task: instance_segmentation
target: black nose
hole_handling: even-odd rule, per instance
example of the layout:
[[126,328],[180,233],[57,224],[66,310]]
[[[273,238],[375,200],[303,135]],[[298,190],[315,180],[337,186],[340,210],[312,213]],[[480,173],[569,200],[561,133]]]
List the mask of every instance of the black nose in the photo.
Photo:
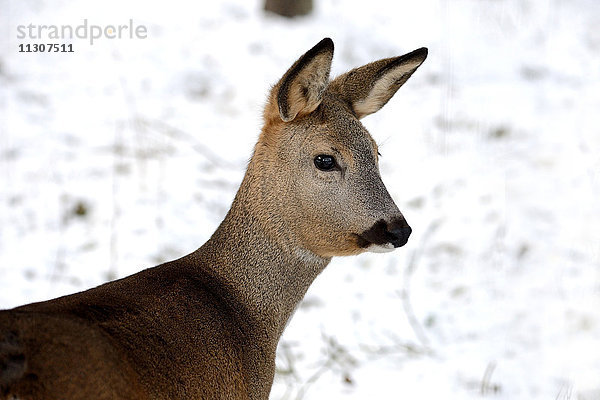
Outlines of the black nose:
[[376,222],[371,228],[359,235],[359,245],[362,247],[367,247],[372,244],[383,245],[390,243],[395,247],[400,247],[406,244],[412,231],[410,227],[403,218],[395,218],[389,222],[387,222],[383,219]]
[[387,234],[389,238],[389,242],[393,244],[395,248],[396,247],[400,247],[406,244],[412,231],[411,227],[410,227],[405,221],[403,225],[390,227],[388,230]]

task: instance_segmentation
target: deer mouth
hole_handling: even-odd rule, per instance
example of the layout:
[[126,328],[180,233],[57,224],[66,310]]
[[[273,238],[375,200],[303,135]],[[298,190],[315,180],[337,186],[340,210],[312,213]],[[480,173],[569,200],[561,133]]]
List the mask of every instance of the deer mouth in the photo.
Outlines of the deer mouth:
[[374,253],[386,253],[394,251],[397,248],[391,243],[387,243],[385,244],[372,244],[366,247],[367,251]]

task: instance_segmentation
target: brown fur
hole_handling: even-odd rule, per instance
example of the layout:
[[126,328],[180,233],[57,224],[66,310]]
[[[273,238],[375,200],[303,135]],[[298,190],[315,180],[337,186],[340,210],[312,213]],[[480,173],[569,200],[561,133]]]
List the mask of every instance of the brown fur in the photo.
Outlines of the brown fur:
[[[185,257],[84,292],[0,312],[0,399],[44,400],[107,399],[268,399],[274,375],[276,346],[286,324],[311,283],[334,256],[356,254],[381,245],[391,248],[403,245],[411,231],[384,187],[378,172],[376,144],[359,121],[355,102],[368,101],[370,110],[383,105],[425,58],[424,49],[407,57],[403,63],[389,59],[354,70],[363,77],[357,80],[345,75],[328,83],[334,43],[325,38],[296,62],[273,89],[265,109],[265,124],[243,181],[227,216],[207,243]],[[319,154],[334,155],[339,165],[335,171],[318,171],[312,160]]]

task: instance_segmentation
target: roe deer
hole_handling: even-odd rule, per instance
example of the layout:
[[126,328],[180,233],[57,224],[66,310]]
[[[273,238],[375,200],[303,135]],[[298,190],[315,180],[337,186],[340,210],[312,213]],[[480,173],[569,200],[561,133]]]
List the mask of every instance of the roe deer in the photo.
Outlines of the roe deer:
[[334,43],[327,37],[298,59],[272,89],[264,111],[264,125],[243,180],[228,214],[207,243],[187,256],[80,293],[0,312],[0,399],[43,400],[114,399],[268,399],[274,376],[276,346],[287,322],[310,285],[334,256],[352,255],[367,251],[390,251],[405,244],[412,231],[386,189],[379,175],[377,145],[358,119],[381,109],[426,58],[428,49],[422,48],[402,56],[380,60],[350,71],[330,81],[329,76]]

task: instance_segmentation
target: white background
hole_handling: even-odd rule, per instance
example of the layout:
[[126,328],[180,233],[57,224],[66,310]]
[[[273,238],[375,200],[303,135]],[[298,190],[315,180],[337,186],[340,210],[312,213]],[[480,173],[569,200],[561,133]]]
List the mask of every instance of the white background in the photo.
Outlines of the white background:
[[[229,208],[261,126],[261,112],[268,89],[303,52],[328,35],[336,44],[332,75],[377,59],[402,54],[424,45],[430,49],[429,58],[387,106],[363,122],[381,146],[383,180],[415,231],[407,246],[391,254],[335,259],[315,283],[282,338],[272,399],[390,398],[395,399],[600,399],[600,3],[593,0],[444,0],[409,2],[317,0],[313,15],[291,21],[263,13],[259,1],[188,2],[0,0],[0,309],[82,290],[192,252],[208,238]],[[17,25],[81,25],[84,19],[95,25],[145,24],[147,39],[73,40],[74,54],[19,54],[17,45],[40,40],[17,40]]]

